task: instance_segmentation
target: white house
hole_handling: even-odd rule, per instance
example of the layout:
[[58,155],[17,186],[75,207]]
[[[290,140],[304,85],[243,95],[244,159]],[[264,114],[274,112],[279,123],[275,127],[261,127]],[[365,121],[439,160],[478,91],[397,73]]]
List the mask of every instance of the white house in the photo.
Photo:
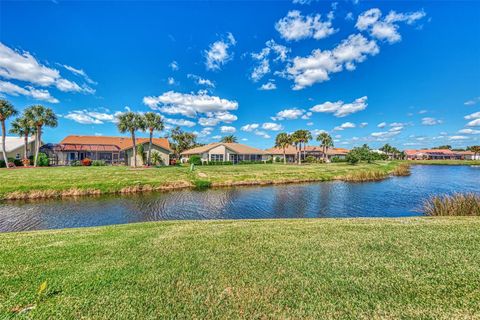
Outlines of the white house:
[[181,162],[187,162],[192,155],[197,155],[201,157],[202,162],[219,162],[230,161],[233,163],[237,163],[241,161],[265,161],[269,158],[265,151],[242,144],[236,143],[213,143],[187,150],[181,153],[182,158]]
[[[7,136],[5,140],[6,148],[7,158],[10,158],[20,160],[24,158],[25,148],[25,141],[23,137],[17,137]],[[28,146],[27,157],[33,155],[35,151],[35,136],[33,136],[28,138]],[[3,141],[2,137],[0,137],[0,152]],[[4,157],[1,154],[0,157]]]

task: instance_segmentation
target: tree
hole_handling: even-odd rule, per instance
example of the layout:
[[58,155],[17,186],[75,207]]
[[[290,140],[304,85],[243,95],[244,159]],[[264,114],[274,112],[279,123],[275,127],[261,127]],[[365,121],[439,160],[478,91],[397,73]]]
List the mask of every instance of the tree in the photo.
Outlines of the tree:
[[440,146],[431,148],[434,149],[450,149],[448,150],[452,149],[451,145],[442,145]]
[[480,146],[473,146],[469,147],[470,151],[474,153],[474,158],[472,159],[476,160],[477,156],[478,153],[479,155],[480,151]]
[[185,132],[178,126],[171,130],[169,137],[171,141],[170,142],[171,146],[174,151],[176,156],[179,158],[181,153],[186,150],[190,149],[199,145],[196,141],[196,135],[192,133]]
[[45,107],[41,105],[35,105],[28,108],[24,111],[24,115],[32,124],[35,128],[36,135],[35,148],[34,167],[38,166],[37,165],[38,155],[41,144],[42,132],[42,127],[56,127],[58,124],[57,117],[51,108]]
[[8,131],[12,134],[15,134],[19,136],[24,138],[24,159],[28,159],[28,142],[30,134],[34,132],[35,130],[31,121],[25,116],[21,116],[21,117],[15,119],[11,124],[11,129]]
[[149,132],[149,149],[148,154],[147,163],[150,167],[151,163],[152,146],[153,132],[156,131],[162,131],[164,128],[164,124],[162,118],[159,114],[152,112],[148,112],[144,114],[144,123],[145,127]]
[[220,142],[225,143],[237,143],[238,140],[237,139],[234,135],[230,135],[223,137],[220,141]]
[[117,127],[121,133],[129,132],[131,136],[133,145],[133,149],[134,167],[137,167],[137,152],[135,132],[138,130],[145,130],[145,122],[143,116],[137,113],[131,112],[128,112],[121,114],[117,117],[118,121]]
[[323,156],[324,160],[326,160],[326,156],[328,149],[329,148],[334,146],[332,137],[327,133],[325,132],[323,132],[319,135],[318,135],[316,140],[320,142],[320,146],[322,147]]
[[301,150],[302,134],[299,129],[291,135],[291,140],[293,145],[295,146],[297,159],[298,164],[301,164],[301,158],[299,149],[300,150]]
[[311,132],[308,130],[300,130],[301,134],[301,139],[303,144],[304,158],[306,158],[306,147],[309,141],[313,139]]
[[275,147],[277,148],[281,148],[283,151],[283,156],[284,164],[286,164],[286,154],[285,149],[292,145],[292,138],[289,134],[285,133],[280,133],[276,136],[275,143]]
[[5,123],[8,118],[17,114],[17,112],[14,107],[9,101],[2,99],[0,99],[0,121],[2,129],[2,152],[6,167],[6,168],[10,167],[8,165],[8,161],[6,153],[6,127]]

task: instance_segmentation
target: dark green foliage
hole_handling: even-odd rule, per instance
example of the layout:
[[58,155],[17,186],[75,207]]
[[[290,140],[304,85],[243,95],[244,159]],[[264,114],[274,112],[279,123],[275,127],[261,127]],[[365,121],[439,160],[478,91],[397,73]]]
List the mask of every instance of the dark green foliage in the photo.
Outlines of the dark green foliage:
[[49,160],[48,156],[44,153],[39,153],[38,156],[37,162],[37,166],[49,166]]
[[189,158],[188,162],[189,164],[200,165],[202,164],[201,157],[198,155],[193,155]]
[[105,166],[107,165],[105,161],[103,160],[96,160],[92,161],[91,165],[94,166]]

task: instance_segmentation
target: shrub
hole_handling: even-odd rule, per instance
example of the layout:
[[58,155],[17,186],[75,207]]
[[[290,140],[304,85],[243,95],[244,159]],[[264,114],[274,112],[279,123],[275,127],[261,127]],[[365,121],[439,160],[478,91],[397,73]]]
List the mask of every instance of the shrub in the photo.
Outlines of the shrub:
[[202,164],[201,157],[198,155],[193,155],[189,158],[188,162],[189,164],[200,165]]
[[2,168],[6,167],[5,162],[4,160],[0,160],[0,168]]
[[194,180],[195,189],[199,190],[203,190],[207,189],[211,187],[211,182],[207,180]]
[[344,157],[343,159],[337,156],[331,158],[331,162],[336,163],[347,162],[347,161]]
[[392,175],[397,176],[406,176],[410,175],[410,165],[406,163],[403,163],[396,167],[392,173]]
[[313,163],[317,162],[317,159],[314,157],[312,156],[308,156],[305,158],[305,162],[309,163]]
[[465,194],[457,193],[452,195],[434,196],[424,202],[423,207],[423,212],[429,216],[480,216],[480,194],[468,193]]
[[92,160],[88,158],[86,158],[82,160],[81,161],[82,166],[90,166],[92,164]]
[[153,152],[152,150],[151,161],[153,165],[164,165],[164,162],[159,152]]
[[282,158],[277,156],[276,158],[275,156],[275,162],[278,163],[282,162],[284,160]]
[[9,162],[13,162],[15,166],[23,166],[23,164],[22,160],[18,159],[11,159],[13,160],[9,160]]
[[354,152],[349,152],[346,156],[346,160],[348,163],[353,165],[359,162],[360,160],[359,156]]
[[25,158],[21,160],[23,161],[22,162],[23,166],[30,166],[31,164],[31,163],[30,159],[26,158]]
[[44,153],[39,153],[38,155],[37,162],[37,166],[46,167],[44,166],[49,166],[49,161],[48,156]]
[[105,161],[103,160],[95,160],[91,162],[91,165],[94,166],[105,166],[107,165]]
[[73,160],[70,164],[70,166],[82,166],[82,163],[80,161],[76,160],[74,162]]

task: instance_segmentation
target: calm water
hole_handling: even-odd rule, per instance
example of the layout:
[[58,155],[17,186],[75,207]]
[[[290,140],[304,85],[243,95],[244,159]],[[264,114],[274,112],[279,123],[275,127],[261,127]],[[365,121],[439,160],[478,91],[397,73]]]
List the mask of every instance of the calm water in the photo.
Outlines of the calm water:
[[418,211],[423,200],[431,195],[458,192],[480,192],[480,167],[458,166],[414,166],[410,177],[394,177],[380,182],[360,183],[332,182],[262,187],[246,187],[200,191],[185,190],[166,193],[137,194],[129,196],[109,196],[27,202],[9,202],[0,204],[0,232],[94,226],[129,223],[146,221],[188,219],[237,219],[282,218],[353,217],[391,217],[421,215]]

